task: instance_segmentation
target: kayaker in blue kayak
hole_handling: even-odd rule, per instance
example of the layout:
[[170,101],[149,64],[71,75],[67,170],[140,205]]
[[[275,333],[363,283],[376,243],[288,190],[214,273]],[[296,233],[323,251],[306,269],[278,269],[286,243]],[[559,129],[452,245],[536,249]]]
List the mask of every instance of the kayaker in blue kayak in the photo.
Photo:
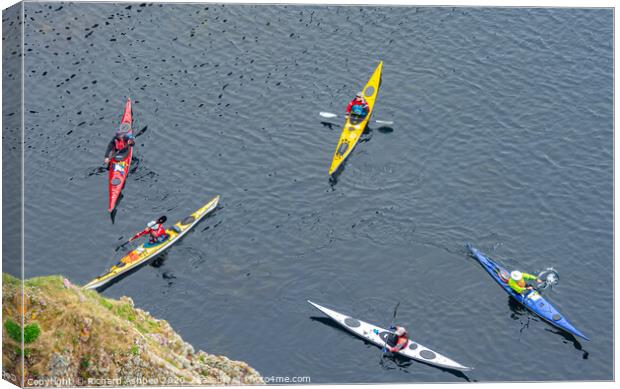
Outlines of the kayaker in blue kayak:
[[364,98],[362,92],[358,92],[355,97],[348,105],[346,109],[346,117],[352,114],[357,116],[364,117],[368,112],[369,108],[368,104]]
[[407,346],[409,340],[407,331],[404,327],[396,326],[394,332],[389,334],[386,339],[386,349],[391,352],[397,352],[401,350]]
[[512,271],[510,275],[510,280],[509,278],[508,285],[517,293],[523,295],[525,291],[529,291],[533,290],[533,286],[527,284],[525,280],[529,281],[536,280],[536,282],[540,284],[542,281],[535,276],[530,274],[517,271]]

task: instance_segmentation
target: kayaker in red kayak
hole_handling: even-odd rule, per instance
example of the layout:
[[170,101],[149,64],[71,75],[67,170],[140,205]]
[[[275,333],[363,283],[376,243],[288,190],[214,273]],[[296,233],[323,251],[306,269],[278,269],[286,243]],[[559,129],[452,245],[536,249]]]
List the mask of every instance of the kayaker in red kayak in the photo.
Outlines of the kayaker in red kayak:
[[348,116],[352,113],[358,116],[365,117],[368,112],[369,107],[368,104],[364,98],[362,92],[358,92],[355,97],[348,105],[346,109],[346,115]]
[[394,333],[389,334],[386,341],[386,349],[391,352],[397,352],[405,348],[409,340],[408,337],[407,331],[404,327],[396,326]]
[[150,244],[158,244],[163,242],[168,239],[168,235],[164,229],[163,224],[167,220],[167,216],[162,216],[156,221],[152,221],[148,223],[146,228],[138,233],[132,237],[129,241],[130,242],[140,237],[145,235],[150,234],[149,241]]
[[525,291],[529,291],[533,290],[533,286],[526,284],[526,280],[530,281],[535,280],[539,285],[542,281],[535,276],[530,274],[517,271],[512,271],[510,275],[510,280],[509,278],[508,284],[515,292],[523,295]]
[[134,137],[131,131],[131,127],[129,123],[122,123],[119,129],[116,133],[114,137],[109,143],[107,147],[104,160],[104,164],[108,164],[112,158],[119,154],[124,154],[124,150],[131,146],[135,145]]

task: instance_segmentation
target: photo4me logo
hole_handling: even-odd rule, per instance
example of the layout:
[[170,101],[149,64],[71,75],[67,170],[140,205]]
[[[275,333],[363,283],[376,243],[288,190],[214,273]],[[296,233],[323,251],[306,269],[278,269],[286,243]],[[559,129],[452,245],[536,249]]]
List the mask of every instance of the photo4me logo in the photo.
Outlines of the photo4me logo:
[[267,384],[290,384],[307,383],[311,383],[311,377],[307,376],[297,376],[293,377],[287,376],[263,376],[262,379]]

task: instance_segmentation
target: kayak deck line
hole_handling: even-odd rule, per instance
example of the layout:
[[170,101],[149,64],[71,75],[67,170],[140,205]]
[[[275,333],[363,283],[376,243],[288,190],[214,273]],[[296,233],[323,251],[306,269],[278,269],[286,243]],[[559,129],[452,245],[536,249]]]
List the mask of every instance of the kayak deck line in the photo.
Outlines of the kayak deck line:
[[127,273],[146,263],[164,251],[179,240],[206,216],[216,209],[219,202],[220,196],[218,195],[193,213],[166,229],[169,238],[161,244],[151,246],[147,243],[141,245],[124,256],[118,263],[111,267],[109,271],[87,283],[82,289],[97,289],[106,285],[122,275]]
[[367,83],[362,90],[365,99],[368,105],[368,113],[362,118],[352,115],[348,116],[343,127],[342,132],[335,150],[329,170],[329,176],[333,176],[338,171],[340,167],[352,151],[358,142],[362,134],[366,128],[372,114],[380,86],[383,62],[380,61]]
[[502,288],[507,293],[519,303],[551,325],[572,335],[589,341],[590,339],[575,327],[549,302],[537,291],[532,291],[525,296],[517,293],[505,282],[503,281],[498,273],[510,273],[509,271],[486,256],[468,242],[467,247],[471,254]]
[[[384,347],[387,337],[391,332],[388,330],[337,312],[322,306],[307,299],[307,302],[350,332],[380,347]],[[416,342],[409,339],[407,345],[396,354],[434,366],[451,370],[464,371],[470,371],[474,368],[465,366],[430,349]]]

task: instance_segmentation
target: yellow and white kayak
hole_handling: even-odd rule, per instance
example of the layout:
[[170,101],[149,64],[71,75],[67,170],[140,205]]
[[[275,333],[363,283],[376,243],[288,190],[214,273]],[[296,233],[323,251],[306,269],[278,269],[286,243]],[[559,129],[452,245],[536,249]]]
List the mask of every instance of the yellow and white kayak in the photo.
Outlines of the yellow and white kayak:
[[94,279],[82,287],[85,289],[97,289],[107,284],[118,277],[146,263],[175,243],[199,222],[203,218],[217,207],[220,198],[219,194],[193,213],[175,224],[166,230],[169,238],[163,242],[155,245],[146,243],[133,250],[126,255],[115,265],[111,267],[109,271]]
[[342,164],[354,148],[365,129],[372,114],[375,102],[380,85],[383,61],[380,61],[369,80],[362,91],[365,99],[368,104],[368,114],[361,120],[352,114],[347,118],[341,135],[333,157],[329,171],[329,175],[332,176]]

